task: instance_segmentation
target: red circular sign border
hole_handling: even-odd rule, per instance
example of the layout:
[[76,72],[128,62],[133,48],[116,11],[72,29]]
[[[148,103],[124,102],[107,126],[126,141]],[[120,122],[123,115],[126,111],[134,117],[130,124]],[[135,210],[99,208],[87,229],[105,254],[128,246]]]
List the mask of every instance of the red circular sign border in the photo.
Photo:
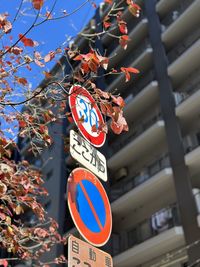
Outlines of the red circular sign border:
[[[103,124],[104,122],[104,120],[102,115],[94,99],[88,91],[83,87],[79,85],[74,85],[70,88],[69,95],[69,104],[72,114],[72,116],[75,122],[83,136],[91,143],[96,147],[101,147],[105,143],[106,137],[106,133],[102,131],[100,131],[98,136],[96,137],[93,136],[88,133],[85,128],[84,128],[82,123],[78,124],[79,117],[76,108],[76,99],[77,95],[82,95],[87,98],[88,98],[92,105],[95,109],[97,113],[98,117]],[[78,93],[74,92],[76,89],[77,87],[78,89]]]
[[[75,169],[71,172],[68,180],[67,189],[67,196],[70,213],[76,227],[81,234],[85,239],[87,241],[91,244],[98,247],[105,245],[109,239],[111,234],[112,228],[112,216],[110,204],[106,193],[104,188],[98,179],[93,173],[86,169],[81,167]],[[75,186],[82,180],[87,180],[93,183],[97,188],[103,200],[105,209],[106,211],[106,220],[105,225],[100,233],[95,233],[91,231],[86,227],[81,218],[76,208],[76,203],[71,199],[75,198],[75,196],[76,190],[72,190],[70,190],[74,192],[70,192],[69,187],[71,186],[75,189]],[[69,186],[69,183],[72,183],[73,181],[74,183]]]

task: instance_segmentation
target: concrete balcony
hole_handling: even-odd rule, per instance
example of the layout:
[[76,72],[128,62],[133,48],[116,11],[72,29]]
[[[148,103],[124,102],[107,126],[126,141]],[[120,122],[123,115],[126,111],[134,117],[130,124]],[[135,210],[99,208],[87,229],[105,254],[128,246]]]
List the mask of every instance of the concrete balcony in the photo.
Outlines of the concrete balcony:
[[161,121],[158,121],[135,139],[125,146],[118,152],[113,155],[107,162],[107,167],[114,171],[115,171],[121,168],[121,167],[128,166],[134,162],[135,160],[140,159],[142,155],[148,151],[155,148],[156,145],[160,142],[164,141],[165,136],[164,121],[160,120]]
[[127,121],[133,121],[135,117],[136,118],[137,118],[139,114],[145,110],[147,110],[152,104],[157,102],[159,96],[158,87],[158,83],[157,81],[153,81],[150,83],[142,90],[136,95],[130,103],[125,106],[124,111],[124,115]]
[[198,40],[189,48],[177,59],[172,63],[170,65],[168,68],[168,74],[170,77],[175,88],[178,84],[179,84],[184,81],[184,77],[186,77],[196,69],[200,64],[199,58],[200,52],[200,40]]
[[176,114],[180,121],[182,125],[186,127],[186,125],[192,121],[193,121],[197,120],[200,114],[199,104],[200,102],[200,90],[198,90],[190,96],[178,106],[176,108]]
[[177,226],[158,234],[158,235],[147,240],[138,245],[135,246],[119,254],[113,258],[115,267],[134,267],[149,261],[159,256],[179,247],[184,245],[185,241],[184,240],[184,235],[182,227],[178,226]]
[[159,15],[162,18],[163,17],[169,12],[173,9],[174,9],[177,4],[178,4],[178,0],[168,1],[164,0],[160,0],[157,4],[156,6],[156,10]]
[[[199,174],[200,170],[200,146],[199,146],[195,148],[191,151],[192,152],[186,154],[185,158],[186,164],[189,168],[190,174],[193,176],[197,174]],[[198,179],[194,179],[196,180],[195,182],[195,186],[198,186],[200,189],[200,185],[199,176]]]
[[[179,41],[188,34],[189,34],[192,29],[194,29],[195,24],[196,26],[200,24],[200,18],[199,14],[200,6],[200,0],[197,0],[187,8],[184,13],[181,14],[166,30],[162,35],[162,40],[164,43],[166,48],[169,49],[176,43]],[[174,2],[177,2],[175,1],[165,1],[165,5],[169,5]]]
[[173,187],[172,173],[172,169],[170,168],[165,168],[147,180],[146,181],[120,197],[114,201],[111,205],[113,216],[118,217],[118,216],[122,217],[129,213],[130,210],[133,210],[149,201],[152,198],[156,199],[155,198],[157,194],[164,191],[169,188]]

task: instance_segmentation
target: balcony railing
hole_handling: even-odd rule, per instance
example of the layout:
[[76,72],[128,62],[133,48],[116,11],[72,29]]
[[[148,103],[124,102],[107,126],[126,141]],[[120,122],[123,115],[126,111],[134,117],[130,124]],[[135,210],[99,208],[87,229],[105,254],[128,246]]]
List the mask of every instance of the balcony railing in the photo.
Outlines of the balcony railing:
[[167,55],[168,56],[168,60],[169,64],[170,64],[176,60],[179,57],[190,47],[198,40],[200,36],[200,31],[198,27],[197,29],[193,31],[193,32],[188,35],[175,46],[171,49]]
[[199,146],[200,146],[200,132],[198,131],[196,132],[191,133],[183,138],[183,143],[185,155],[186,154],[190,152]]
[[112,254],[113,256],[118,254],[128,249],[140,244],[145,241],[158,235],[163,232],[172,228],[176,226],[180,226],[181,225],[180,218],[177,206],[176,204],[173,204],[164,209],[160,210],[151,216],[151,217],[144,221],[139,224],[132,229],[128,231],[121,233],[117,233],[112,235]]
[[121,196],[135,188],[140,185],[146,181],[150,179],[156,174],[165,168],[169,167],[170,165],[169,157],[168,154],[165,154],[159,159],[152,163],[148,166],[141,170],[141,172],[134,176],[128,179],[124,179],[118,182],[111,187],[110,193],[110,197],[111,201],[113,201],[117,199]]
[[161,20],[161,24],[167,28],[169,26],[185,11],[188,7],[188,6],[194,2],[194,0],[180,0],[182,1],[177,1],[177,5],[176,3],[175,9],[170,12]]
[[147,72],[142,75],[142,79],[140,79],[136,81],[133,84],[133,88],[131,85],[130,92],[127,88],[127,93],[130,93],[131,90],[131,93],[135,96],[143,90],[145,86],[146,86],[151,82],[154,80],[156,80],[155,73],[154,69],[151,69],[151,70]]
[[196,71],[195,71],[188,80],[178,88],[178,92],[174,92],[175,103],[176,105],[177,106],[181,104],[183,102],[200,89],[200,74],[199,76],[200,69]]
[[111,156],[115,153],[119,151],[121,149],[126,145],[135,139],[145,131],[162,118],[161,113],[159,112],[156,114],[155,114],[147,120],[137,126],[132,127],[126,134],[120,137],[118,137],[109,143],[110,147],[111,145],[112,151]]

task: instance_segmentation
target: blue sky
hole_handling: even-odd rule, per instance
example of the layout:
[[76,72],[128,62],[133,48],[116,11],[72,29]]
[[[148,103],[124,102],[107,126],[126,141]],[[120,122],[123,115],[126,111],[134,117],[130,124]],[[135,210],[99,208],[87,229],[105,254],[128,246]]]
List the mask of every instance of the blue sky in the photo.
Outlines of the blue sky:
[[[34,29],[28,36],[38,41],[41,46],[39,51],[46,51],[53,50],[60,46],[69,36],[75,36],[89,20],[96,10],[90,5],[92,4],[88,3],[73,15],[67,18],[55,21],[50,21]],[[31,11],[27,10],[25,11],[26,8],[30,7],[30,0],[24,0],[24,4],[21,10],[25,12],[26,15],[20,15],[14,26],[11,34],[14,40],[16,39],[19,32],[24,33],[28,27],[31,23],[33,19],[31,16]],[[53,16],[62,15],[62,10],[66,10],[67,13],[69,13],[82,4],[86,0],[57,0],[55,11],[54,10],[55,15]],[[7,12],[9,13],[9,19],[11,20],[16,12],[21,0],[0,0],[0,13]],[[45,14],[46,10],[46,7],[51,8],[53,0],[46,0],[43,8],[41,13]],[[94,2],[98,5],[103,0],[95,0]]]
[[[73,15],[63,19],[54,21],[48,21],[40,26],[36,27],[26,36],[38,42],[40,46],[33,48],[24,48],[24,52],[28,55],[32,54],[34,50],[39,51],[44,57],[49,51],[54,50],[64,43],[67,48],[67,40],[70,36],[75,37],[80,31],[87,23],[94,14],[95,9],[91,4],[92,3],[88,3]],[[10,34],[4,35],[1,45],[11,45],[10,41],[11,42],[15,42],[18,38],[19,33],[24,33],[29,28],[32,23],[35,16],[34,15],[35,10],[32,9],[31,0],[24,0],[24,2],[20,14],[13,26],[13,28]],[[48,64],[47,68],[34,67],[32,72],[28,71],[25,67],[21,69],[20,77],[25,77],[29,81],[32,86],[31,88],[35,89],[38,84],[44,79],[44,75],[41,71],[45,70],[49,71],[55,63],[55,61]],[[54,10],[53,17],[58,17],[56,16],[63,15],[64,10],[68,13],[70,13],[80,5],[86,1],[84,0],[57,0],[56,6]],[[7,20],[12,21],[22,0],[0,0],[0,14],[7,12],[9,15]],[[50,10],[54,1],[55,0],[45,0],[44,6],[41,11],[42,14],[45,14],[47,10]],[[93,0],[98,6],[103,0]],[[4,128],[2,124],[0,128]],[[12,101],[14,96],[11,96]],[[18,88],[17,93],[20,92]],[[10,137],[10,134],[6,135]],[[14,98],[16,102],[16,98],[14,97]],[[19,109],[22,107],[18,107]]]
[[[94,14],[95,9],[89,1],[75,13],[68,17],[62,19],[51,21],[47,21],[31,30],[26,37],[38,42],[38,46],[33,48],[22,46],[21,41],[18,45],[23,47],[24,52],[25,55],[32,56],[34,50],[40,52],[43,58],[50,51],[54,51],[61,46],[63,47],[68,47],[68,41],[71,37],[75,37],[83,28]],[[24,0],[17,19],[13,25],[11,33],[4,35],[2,44],[5,46],[9,46],[17,40],[20,33],[23,35],[32,24],[37,11],[32,8],[31,0]],[[43,71],[50,71],[58,59],[57,57],[45,66],[45,68],[41,68],[32,64],[32,71],[27,70],[26,67],[21,68],[21,71],[17,73],[22,77],[25,77],[29,82],[32,89],[35,89],[38,84],[45,78]],[[63,16],[64,12],[71,13],[85,2],[87,0],[57,0],[53,13],[53,18]],[[22,0],[0,0],[0,13],[8,12],[8,20],[12,22],[14,18]],[[51,9],[55,0],[45,0],[44,5],[40,12],[44,16],[46,11]],[[102,0],[94,0],[97,7]],[[40,22],[44,17],[39,19]]]

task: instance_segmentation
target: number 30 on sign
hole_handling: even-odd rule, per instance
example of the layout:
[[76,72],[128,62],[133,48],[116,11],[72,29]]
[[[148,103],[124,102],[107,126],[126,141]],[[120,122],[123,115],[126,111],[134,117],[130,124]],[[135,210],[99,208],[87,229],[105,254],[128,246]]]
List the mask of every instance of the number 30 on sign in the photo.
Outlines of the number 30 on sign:
[[[83,136],[96,147],[100,147],[104,144],[106,136],[105,132],[101,131],[96,132],[92,131],[92,127],[94,124],[98,130],[99,124],[104,124],[104,122],[103,117],[95,101],[88,91],[85,88],[78,85],[74,85],[76,86],[72,86],[69,92],[69,103],[73,118]],[[82,119],[83,121],[84,122],[78,124]]]

